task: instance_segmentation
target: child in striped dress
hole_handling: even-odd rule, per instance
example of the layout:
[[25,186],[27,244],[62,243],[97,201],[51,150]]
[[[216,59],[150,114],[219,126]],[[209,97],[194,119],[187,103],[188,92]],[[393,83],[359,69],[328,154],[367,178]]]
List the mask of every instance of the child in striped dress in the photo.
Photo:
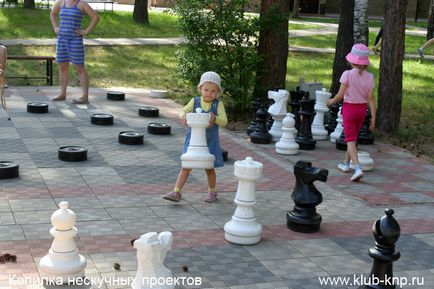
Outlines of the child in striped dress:
[[[50,14],[51,22],[54,30],[57,35],[56,57],[56,61],[60,66],[60,82],[61,90],[60,95],[52,99],[55,101],[61,101],[66,99],[66,91],[68,83],[69,71],[69,63],[72,62],[76,67],[82,89],[82,96],[72,101],[77,104],[88,103],[88,76],[84,64],[84,52],[83,37],[91,32],[96,26],[100,18],[93,9],[83,0],[58,0],[55,4]],[[88,27],[83,30],[81,26],[83,14],[89,15],[90,19]],[[57,18],[59,15],[60,25],[58,25]]]

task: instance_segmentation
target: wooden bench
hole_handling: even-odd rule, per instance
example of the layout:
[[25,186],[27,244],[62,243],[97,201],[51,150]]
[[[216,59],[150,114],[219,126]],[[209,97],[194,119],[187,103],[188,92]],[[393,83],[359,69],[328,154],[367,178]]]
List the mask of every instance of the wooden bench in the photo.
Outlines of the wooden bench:
[[35,79],[46,79],[47,85],[53,86],[53,62],[56,58],[52,56],[38,56],[16,55],[8,55],[7,58],[9,60],[27,60],[42,61],[46,61],[46,74],[44,77],[30,76],[5,76],[8,78],[14,79],[14,78]]

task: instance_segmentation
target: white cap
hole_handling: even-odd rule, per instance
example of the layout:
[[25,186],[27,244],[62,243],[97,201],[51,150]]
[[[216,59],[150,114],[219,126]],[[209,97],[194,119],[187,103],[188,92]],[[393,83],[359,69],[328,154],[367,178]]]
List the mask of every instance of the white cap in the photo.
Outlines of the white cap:
[[220,91],[222,91],[221,84],[221,80],[220,76],[216,73],[212,71],[208,71],[208,72],[203,73],[200,79],[200,81],[198,87],[199,88],[206,82],[210,82],[216,84],[218,87]]

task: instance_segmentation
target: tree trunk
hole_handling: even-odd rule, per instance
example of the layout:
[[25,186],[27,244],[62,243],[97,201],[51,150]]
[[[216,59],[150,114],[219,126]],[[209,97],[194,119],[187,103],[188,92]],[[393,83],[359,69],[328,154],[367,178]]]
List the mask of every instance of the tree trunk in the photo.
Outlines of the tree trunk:
[[345,57],[351,50],[353,43],[353,30],[354,0],[347,0],[341,1],[341,5],[339,25],[337,38],[336,43],[336,50],[334,59],[332,79],[332,83],[330,91],[332,94],[332,96],[336,95],[339,90],[340,86],[340,78],[343,72],[348,68],[347,63]]
[[378,108],[377,127],[386,132],[390,132],[398,128],[401,114],[402,96],[402,65],[404,56],[406,12],[407,8],[408,0],[397,0],[393,1],[385,1],[384,9],[385,13],[383,31],[383,40],[381,53],[378,98]]
[[135,0],[133,14],[133,19],[135,22],[148,24],[149,23],[148,16],[148,12],[147,8],[148,2],[149,1],[151,0]]
[[430,5],[428,22],[428,26],[426,39],[427,41],[434,37],[434,0],[431,0]]
[[257,79],[253,95],[254,98],[264,98],[269,90],[273,90],[277,88],[285,88],[286,75],[288,55],[288,33],[289,7],[289,0],[262,0],[261,11],[260,15],[262,24],[260,31],[258,53],[262,59],[257,71]]
[[355,0],[354,7],[354,43],[362,43],[366,45],[368,45],[369,30],[368,25],[368,14],[367,10],[368,6],[368,0]]
[[30,9],[35,9],[35,1],[33,0],[24,0],[23,7],[23,8]]
[[295,19],[299,18],[299,10],[300,0],[294,0],[293,2],[293,6],[291,18]]

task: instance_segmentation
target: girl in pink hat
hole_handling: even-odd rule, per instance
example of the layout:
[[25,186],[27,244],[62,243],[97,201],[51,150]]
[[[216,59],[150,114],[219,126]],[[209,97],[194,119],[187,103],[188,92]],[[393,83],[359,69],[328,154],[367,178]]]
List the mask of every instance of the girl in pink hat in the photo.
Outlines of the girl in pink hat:
[[350,171],[350,160],[354,165],[354,173],[351,178],[351,181],[359,181],[363,176],[363,172],[359,163],[356,144],[358,135],[366,115],[367,104],[369,104],[369,108],[372,116],[369,128],[372,132],[375,128],[376,111],[374,95],[374,77],[372,73],[367,72],[367,68],[370,63],[369,58],[369,48],[363,44],[354,44],[350,53],[346,56],[346,60],[351,64],[352,69],[343,72],[340,80],[341,85],[339,91],[335,97],[328,100],[328,105],[334,104],[343,99],[342,113],[345,138],[347,145],[347,149],[343,163],[338,163],[338,168],[345,173]]

